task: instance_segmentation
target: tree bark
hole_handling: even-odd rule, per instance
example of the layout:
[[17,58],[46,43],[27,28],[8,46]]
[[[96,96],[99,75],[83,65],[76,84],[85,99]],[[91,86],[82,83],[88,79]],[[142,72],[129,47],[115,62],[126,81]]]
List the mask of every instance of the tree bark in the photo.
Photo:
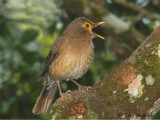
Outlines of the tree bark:
[[159,95],[160,78],[160,25],[152,32],[150,36],[146,38],[143,42],[128,59],[123,62],[119,67],[98,83],[98,84],[87,89],[85,88],[81,90],[76,90],[71,92],[65,93],[63,97],[61,97],[54,103],[50,112],[51,118],[77,118],[90,119],[92,118],[97,119],[104,118],[102,119],[111,118],[131,118],[135,117],[144,118],[149,118],[159,110],[160,110],[160,93]]

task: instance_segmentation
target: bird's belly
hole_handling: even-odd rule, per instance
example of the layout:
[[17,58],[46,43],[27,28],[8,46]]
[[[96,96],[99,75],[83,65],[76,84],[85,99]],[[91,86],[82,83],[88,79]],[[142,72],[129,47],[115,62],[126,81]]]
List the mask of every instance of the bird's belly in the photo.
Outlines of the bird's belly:
[[50,71],[52,78],[56,80],[65,79],[77,79],[84,75],[87,71],[88,70],[93,59],[93,52],[91,52],[86,55],[82,54],[75,54],[77,55],[70,54],[66,54],[62,56],[61,55],[53,62],[51,66]]

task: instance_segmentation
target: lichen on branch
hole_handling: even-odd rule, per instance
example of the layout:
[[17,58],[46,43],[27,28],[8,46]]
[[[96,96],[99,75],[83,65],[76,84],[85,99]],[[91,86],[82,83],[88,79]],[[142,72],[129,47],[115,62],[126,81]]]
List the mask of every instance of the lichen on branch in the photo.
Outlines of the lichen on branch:
[[132,118],[134,117],[147,118],[151,117],[152,113],[147,111],[153,109],[158,111],[160,107],[160,104],[154,109],[155,100],[156,102],[160,97],[159,91],[160,81],[160,59],[159,55],[160,37],[160,25],[152,32],[150,36],[146,38],[130,57],[105,78],[98,83],[98,84],[94,86],[89,89],[84,89],[79,91],[77,90],[70,93],[65,93],[64,96],[56,100],[52,107],[50,116],[56,118],[78,118],[89,119],[94,118],[92,119],[121,118]]

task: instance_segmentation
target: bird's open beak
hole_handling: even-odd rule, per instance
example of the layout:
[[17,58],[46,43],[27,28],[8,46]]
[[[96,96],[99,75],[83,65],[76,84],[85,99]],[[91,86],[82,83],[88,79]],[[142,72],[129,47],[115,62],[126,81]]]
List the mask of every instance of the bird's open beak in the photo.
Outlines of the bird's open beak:
[[[100,25],[106,23],[104,22],[98,22],[97,24],[96,22],[92,28],[94,28]],[[105,38],[97,34],[92,32],[92,34],[94,37],[98,37],[102,39],[106,39]]]

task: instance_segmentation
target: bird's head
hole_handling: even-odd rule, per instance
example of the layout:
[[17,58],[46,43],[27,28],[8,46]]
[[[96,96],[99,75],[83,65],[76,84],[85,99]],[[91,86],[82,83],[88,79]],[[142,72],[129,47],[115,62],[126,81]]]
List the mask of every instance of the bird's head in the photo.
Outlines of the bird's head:
[[72,23],[70,23],[65,32],[68,33],[74,34],[78,35],[76,34],[82,35],[86,35],[92,37],[98,37],[102,39],[103,39],[105,38],[93,32],[92,33],[92,29],[100,25],[105,23],[106,22],[102,22],[94,23],[88,19],[84,17],[78,17],[80,18],[76,18],[75,21],[74,19]]

